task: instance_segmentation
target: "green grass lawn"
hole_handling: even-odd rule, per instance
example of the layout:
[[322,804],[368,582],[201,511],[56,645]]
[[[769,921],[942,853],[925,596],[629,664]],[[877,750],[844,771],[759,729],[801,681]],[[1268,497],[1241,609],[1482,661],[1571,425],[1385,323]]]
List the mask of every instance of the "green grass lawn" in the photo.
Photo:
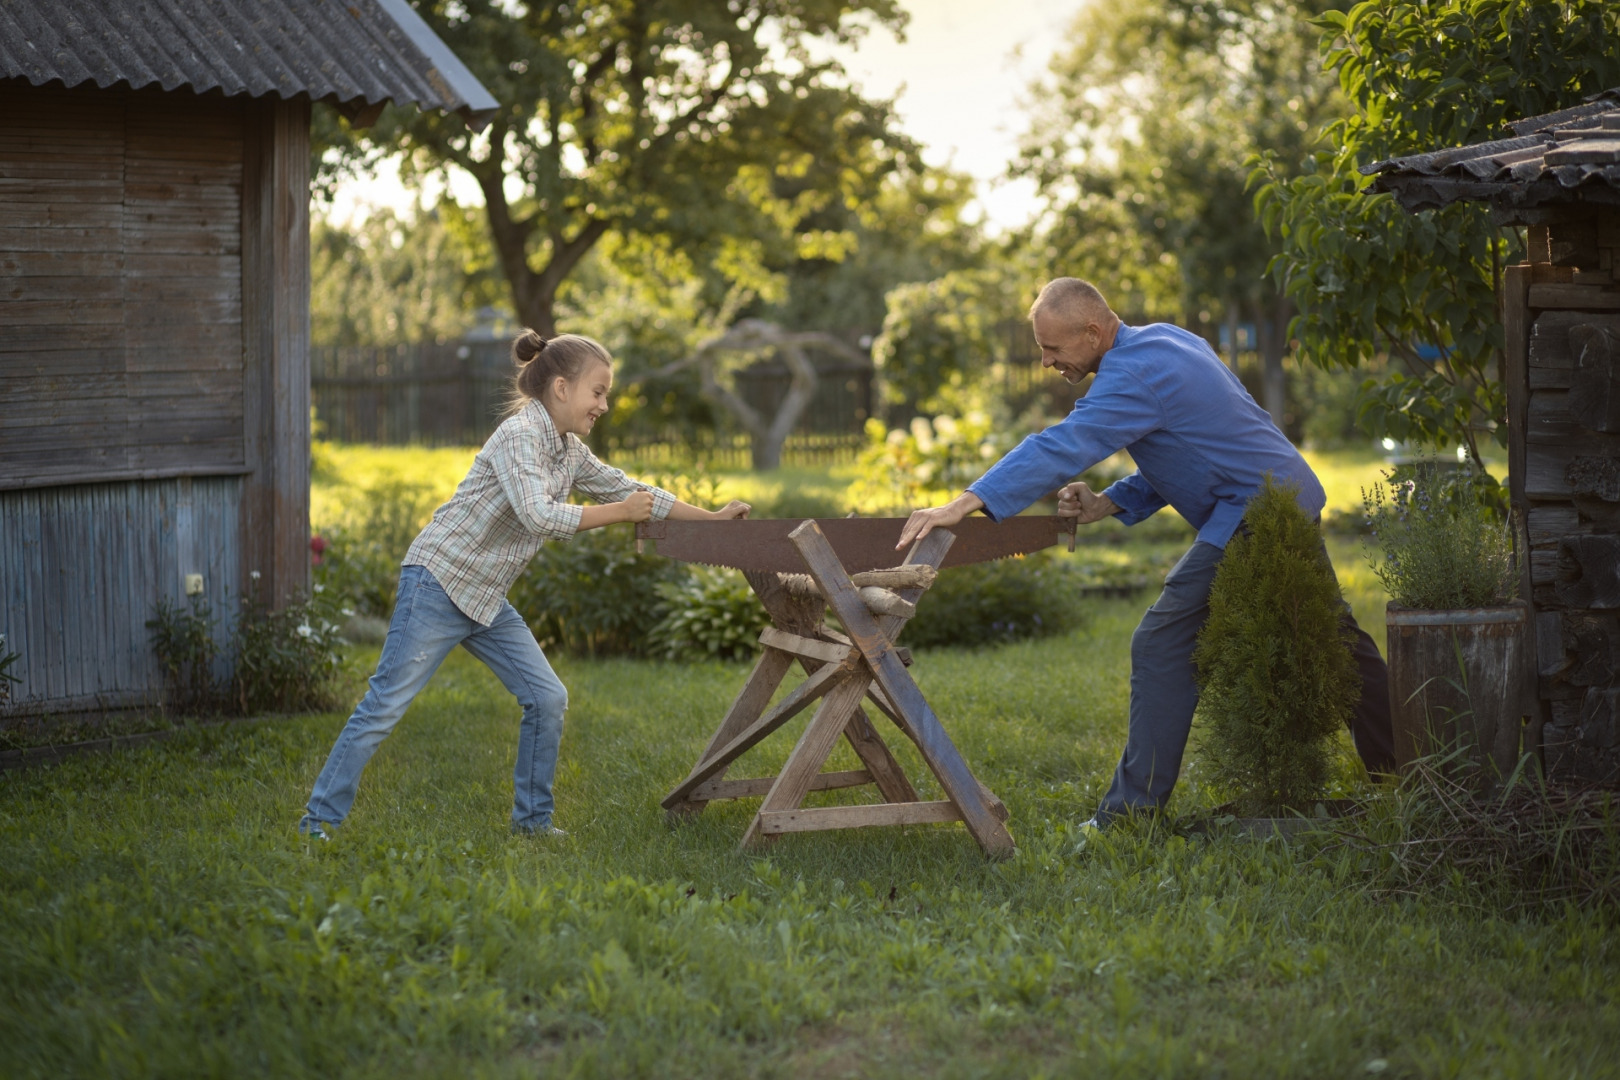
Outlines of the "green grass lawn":
[[[1292,842],[1190,837],[1136,825],[1080,845],[1073,825],[1091,813],[1123,742],[1130,630],[1149,598],[1097,602],[1069,636],[977,652],[923,651],[913,671],[970,763],[1011,808],[1017,856],[988,864],[959,824],[792,836],[761,857],[735,850],[754,803],[717,804],[693,824],[666,827],[657,801],[685,772],[745,674],[743,666],[556,659],[572,698],[557,785],[562,844],[507,835],[517,708],[487,671],[458,650],[371,763],[351,820],[329,845],[300,841],[293,824],[344,715],[299,716],[194,732],[164,744],[0,776],[0,1073],[8,1077],[113,1076],[1008,1076],[1618,1076],[1620,945],[1611,917],[1572,911],[1527,921],[1496,918],[1486,893],[1465,887],[1391,898],[1368,890],[1365,859],[1323,837]],[[732,775],[764,774],[785,757],[797,725],[743,761]],[[1174,804],[1182,819],[1212,804],[1192,769]],[[375,651],[355,655],[355,672],[369,671]]]
[[[913,672],[970,764],[1009,805],[1017,855],[988,864],[959,824],[788,836],[763,855],[736,851],[755,801],[720,804],[681,828],[667,826],[657,802],[687,770],[747,673],[744,666],[553,658],[572,696],[557,786],[563,843],[512,838],[507,830],[518,708],[488,671],[458,650],[372,761],[350,822],[326,845],[298,839],[293,825],[346,713],[275,718],[191,731],[163,744],[0,775],[0,1076],[600,1076],[1618,1077],[1620,940],[1612,913],[1570,910],[1506,919],[1500,890],[1462,880],[1405,895],[1375,887],[1378,859],[1325,832],[1288,842],[1186,833],[1186,823],[1216,804],[1192,761],[1167,819],[1084,839],[1077,830],[1106,786],[1124,738],[1131,631],[1152,594],[1090,603],[1082,626],[1062,637],[978,651],[920,650]],[[472,452],[329,448],[316,482],[316,524],[339,519],[352,493],[400,477],[448,495]],[[1080,559],[1157,574],[1188,540],[1184,527],[1159,520],[1139,531],[1098,526]],[[1384,597],[1355,540],[1333,537],[1328,546],[1358,619],[1382,643]],[[786,485],[837,497],[850,478],[835,469],[721,476],[720,495],[773,500]],[[1315,460],[1336,507],[1379,472],[1374,454]],[[784,760],[803,719],[740,761],[730,775],[769,775]],[[938,791],[907,742],[885,732],[926,798]],[[1336,789],[1368,792],[1344,739]],[[357,699],[376,649],[353,653],[346,703]],[[818,803],[871,798],[847,791],[811,796]],[[829,768],[856,766],[842,747]]]

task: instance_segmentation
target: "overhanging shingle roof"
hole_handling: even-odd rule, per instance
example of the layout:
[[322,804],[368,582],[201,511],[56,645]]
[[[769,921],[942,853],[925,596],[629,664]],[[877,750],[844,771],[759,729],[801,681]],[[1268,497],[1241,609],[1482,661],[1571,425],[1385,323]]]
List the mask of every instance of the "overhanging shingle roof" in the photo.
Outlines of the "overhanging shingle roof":
[[335,103],[352,113],[378,108],[386,101],[458,113],[480,127],[497,106],[495,99],[404,0],[0,0],[0,78],[24,78],[36,86],[58,80],[68,88],[89,82],[103,88],[122,82],[133,88],[148,86],[287,98],[303,95]]
[[1510,123],[1512,137],[1380,161],[1360,168],[1363,174],[1376,176],[1373,190],[1391,192],[1407,211],[1438,208],[1459,201],[1487,201],[1506,224],[1522,218],[1535,208],[1581,202],[1620,204],[1620,87],[1600,93],[1583,105]]

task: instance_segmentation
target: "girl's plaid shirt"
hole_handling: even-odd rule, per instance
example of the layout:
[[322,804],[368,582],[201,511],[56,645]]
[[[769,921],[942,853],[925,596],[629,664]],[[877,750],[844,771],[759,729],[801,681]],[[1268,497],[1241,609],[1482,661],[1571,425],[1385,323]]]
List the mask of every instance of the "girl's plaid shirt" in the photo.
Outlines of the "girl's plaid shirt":
[[500,610],[508,591],[546,540],[570,540],[578,530],[583,508],[565,501],[575,488],[599,502],[619,502],[637,490],[653,493],[652,519],[666,519],[676,499],[669,492],[632,480],[626,474],[599,461],[575,434],[560,435],[542,404],[532,400],[516,414],[502,423],[477,455],[468,475],[409,547],[402,564],[426,566],[461,611],[482,625],[489,625]]

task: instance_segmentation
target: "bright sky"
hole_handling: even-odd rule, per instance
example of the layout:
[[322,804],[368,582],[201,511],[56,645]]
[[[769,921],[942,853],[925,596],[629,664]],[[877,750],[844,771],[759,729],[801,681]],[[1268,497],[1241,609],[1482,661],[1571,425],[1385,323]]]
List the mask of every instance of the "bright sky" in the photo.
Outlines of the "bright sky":
[[[1086,0],[904,0],[911,17],[903,44],[885,31],[872,31],[856,50],[835,50],[853,79],[870,97],[898,96],[897,106],[904,130],[923,145],[925,160],[969,173],[979,181],[979,208],[992,231],[1015,228],[1029,221],[1036,208],[1032,184],[1002,180],[1025,122],[1020,104],[1047,65],[1064,32]],[[409,206],[411,198],[387,164],[375,176],[350,182],[337,192],[333,215],[346,220],[373,206]],[[463,204],[482,202],[469,176],[452,179],[452,187]]]

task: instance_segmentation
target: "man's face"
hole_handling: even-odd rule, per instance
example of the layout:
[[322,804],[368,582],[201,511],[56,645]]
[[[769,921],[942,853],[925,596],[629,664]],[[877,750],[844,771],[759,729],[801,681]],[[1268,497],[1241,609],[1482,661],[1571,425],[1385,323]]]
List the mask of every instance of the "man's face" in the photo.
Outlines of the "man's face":
[[1070,384],[1076,384],[1097,370],[1105,348],[1103,327],[1091,321],[1077,323],[1073,318],[1064,318],[1044,310],[1036,311],[1032,324],[1034,336],[1041,353],[1042,366],[1054,371]]

